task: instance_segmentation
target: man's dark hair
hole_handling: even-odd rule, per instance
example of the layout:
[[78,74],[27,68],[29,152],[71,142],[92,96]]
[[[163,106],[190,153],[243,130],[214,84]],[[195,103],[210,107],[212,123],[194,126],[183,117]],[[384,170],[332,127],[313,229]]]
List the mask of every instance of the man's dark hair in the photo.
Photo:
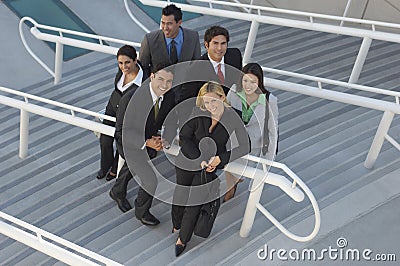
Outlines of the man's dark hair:
[[122,55],[130,57],[133,61],[134,60],[137,58],[137,54],[136,49],[132,46],[129,45],[125,45],[120,48],[119,49],[117,53],[117,59],[118,57],[118,56]]
[[174,66],[172,64],[168,63],[159,63],[153,67],[151,73],[155,74],[156,73],[161,70],[166,70],[164,71],[169,72],[173,74],[174,74]]
[[210,42],[215,36],[222,35],[226,37],[227,43],[229,42],[229,34],[228,30],[220,26],[213,26],[206,30],[204,37],[204,42],[208,44],[210,43]]
[[178,23],[181,19],[182,21],[182,13],[181,9],[174,5],[175,4],[171,4],[166,6],[162,9],[162,15],[167,16],[173,15],[174,17],[175,22]]

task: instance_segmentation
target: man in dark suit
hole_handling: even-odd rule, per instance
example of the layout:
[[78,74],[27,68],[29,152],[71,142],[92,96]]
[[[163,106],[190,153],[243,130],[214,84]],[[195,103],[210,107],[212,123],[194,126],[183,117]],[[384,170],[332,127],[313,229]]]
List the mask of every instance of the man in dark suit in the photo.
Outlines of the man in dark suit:
[[202,82],[191,82],[183,85],[180,94],[179,102],[195,97],[196,97],[201,86],[207,81],[215,81],[223,85],[225,94],[227,94],[230,87],[238,81],[239,77],[238,75],[242,68],[242,56],[240,50],[236,48],[228,48],[229,38],[229,34],[228,30],[220,26],[213,26],[206,30],[204,37],[204,45],[207,50],[207,53],[203,54],[200,59],[209,61],[208,63],[198,62],[193,63],[187,74],[187,80],[202,80]]
[[[149,160],[157,156],[157,152],[169,146],[168,142],[161,138],[159,131],[160,131],[167,116],[174,107],[175,99],[174,93],[170,90],[172,86],[173,75],[171,67],[165,68],[167,64],[158,64],[152,72],[149,80],[143,83],[141,87],[123,96],[121,99],[116,119],[116,126],[115,137],[120,155],[126,160],[120,172],[115,184],[110,191],[110,195],[117,203],[119,207],[124,213],[132,208],[126,198],[128,182],[132,179],[132,169],[138,175],[139,179],[135,179],[139,182],[140,187],[135,202],[135,215],[144,225],[157,225],[160,221],[149,212],[157,185],[157,179],[155,174],[151,167]],[[176,134],[176,119],[175,122],[165,126],[166,132],[163,136],[167,140],[171,141]]]
[[200,44],[198,32],[181,27],[182,21],[182,14],[181,9],[172,4],[162,8],[161,29],[146,34],[141,43],[141,47],[139,55],[139,59],[142,64],[145,76],[148,77],[151,68],[160,63],[166,63],[175,64],[181,62],[200,59]]

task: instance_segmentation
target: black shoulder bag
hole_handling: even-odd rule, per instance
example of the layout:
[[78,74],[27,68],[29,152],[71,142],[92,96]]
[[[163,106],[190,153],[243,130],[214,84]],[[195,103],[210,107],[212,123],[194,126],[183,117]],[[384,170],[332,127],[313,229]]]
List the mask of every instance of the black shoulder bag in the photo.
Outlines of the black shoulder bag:
[[[194,234],[200,237],[207,238],[210,234],[220,206],[219,189],[219,182],[215,182],[210,188],[208,198],[211,199],[215,199],[210,202],[206,203],[202,205],[198,219],[194,229]],[[206,172],[204,168],[201,172],[201,184],[207,184]]]

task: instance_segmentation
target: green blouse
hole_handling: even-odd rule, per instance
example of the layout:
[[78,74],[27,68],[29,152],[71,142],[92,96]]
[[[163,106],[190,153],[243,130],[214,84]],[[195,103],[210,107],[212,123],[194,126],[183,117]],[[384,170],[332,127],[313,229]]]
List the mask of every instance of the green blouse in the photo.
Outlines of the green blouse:
[[258,100],[254,102],[248,107],[246,99],[245,91],[243,90],[242,90],[238,92],[237,93],[242,102],[242,119],[245,124],[247,124],[250,120],[254,112],[255,107],[260,104],[264,105],[265,106],[266,105],[266,101],[265,94],[259,94]]

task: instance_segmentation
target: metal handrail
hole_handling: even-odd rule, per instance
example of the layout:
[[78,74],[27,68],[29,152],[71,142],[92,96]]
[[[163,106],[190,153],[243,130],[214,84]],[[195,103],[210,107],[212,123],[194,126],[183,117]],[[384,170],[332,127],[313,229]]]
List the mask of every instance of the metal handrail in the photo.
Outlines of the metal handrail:
[[129,8],[128,3],[128,1],[126,0],[124,0],[124,5],[127,12],[131,19],[142,29],[147,33],[148,33],[151,31],[146,27],[137,19],[136,18],[132,13]]
[[[342,17],[346,17],[347,15],[347,13],[350,7],[352,0],[348,0],[344,11]],[[343,19],[340,23],[340,26],[343,26],[344,22]]]
[[20,37],[25,48],[28,52],[34,59],[36,61],[50,74],[54,77],[55,77],[55,72],[50,69],[36,54],[32,51],[26,41],[23,33],[22,26],[24,25],[23,21],[28,21],[32,23],[37,25],[38,23],[31,18],[27,17],[24,17],[20,20],[19,25],[19,31]]
[[[271,9],[268,11],[281,11],[287,13],[291,13],[299,15],[306,15],[328,19],[333,19],[337,21],[345,20],[344,21],[371,25],[372,30],[352,27],[326,24],[321,23],[317,23],[312,19],[309,21],[296,20],[258,14],[253,14],[237,11],[230,11],[230,10],[183,4],[172,1],[169,1],[180,7],[182,10],[215,16],[218,16],[248,21],[257,22],[303,29],[312,30],[358,37],[368,37],[373,39],[400,43],[400,35],[383,31],[377,31],[375,26],[381,26],[400,29],[400,24],[366,20],[361,19],[347,18],[303,12],[299,11],[283,10],[265,7],[258,7],[260,8]],[[164,7],[166,3],[164,1],[156,0],[138,0],[145,5],[160,7]],[[221,4],[241,6],[235,3],[225,2],[220,2]],[[210,3],[215,3],[219,1],[214,1]],[[210,1],[203,1],[208,3]]]
[[[341,21],[350,22],[361,24],[370,25],[372,30],[376,31],[375,26],[378,26],[390,28],[400,29],[400,24],[387,22],[378,21],[361,19],[344,17],[345,16],[338,16],[322,14],[300,11],[284,9],[269,7],[254,5],[239,3],[235,3],[229,2],[222,0],[193,0],[190,2],[200,2],[221,5],[226,6],[230,6],[244,8],[254,9],[258,10],[258,14],[261,15],[260,11],[266,11],[276,13],[293,15],[306,17],[310,18],[310,22],[314,22],[313,18],[317,18],[336,21],[341,22]],[[158,0],[139,0],[142,1],[160,1]],[[175,1],[169,1],[172,3]],[[180,4],[177,1],[176,4]]]
[[[97,261],[103,264],[113,266],[121,266],[123,265],[96,253],[46,231],[23,221],[0,211],[0,218],[26,229],[31,232],[24,231],[16,227],[9,224],[4,224],[0,222],[0,231],[4,234],[42,252],[46,252],[50,255],[64,262],[69,264],[73,263],[75,265],[101,265],[89,260],[82,256],[67,250],[67,248]],[[53,242],[57,243],[59,245],[55,245]],[[10,232],[16,233],[14,235]],[[47,239],[52,241],[45,240]]]
[[[127,41],[109,37],[97,35],[50,26],[40,24],[30,17],[22,17],[19,23],[19,32],[23,45],[31,56],[49,73],[55,78],[55,83],[59,82],[61,78],[62,61],[63,45],[68,45],[85,49],[116,55],[119,48],[105,45],[104,41],[140,47],[140,43]],[[30,31],[38,39],[56,43],[55,67],[55,71],[52,70],[32,51],[27,43],[23,33],[23,26],[25,21],[29,21],[33,26]],[[98,40],[98,43],[86,42],[68,37],[64,37],[64,34],[69,34],[75,36],[84,37]],[[58,35],[43,33],[38,29],[43,29],[55,32]]]
[[111,116],[106,115],[91,111],[81,108],[51,100],[41,97],[34,95],[11,89],[3,87],[0,86],[0,91],[24,97],[25,102],[28,103],[28,99],[30,99],[34,100],[55,106],[70,110],[71,115],[75,117],[75,112],[77,112],[95,117],[97,118],[106,119],[106,120],[116,122],[116,118]]
[[36,22],[36,21],[29,17],[24,17],[20,20],[22,21],[27,20],[34,24],[34,28],[39,28],[48,30],[58,32],[59,36],[63,38],[63,33],[80,36],[81,37],[85,37],[98,40],[100,45],[106,45],[102,42],[106,41],[123,44],[126,44],[131,45],[136,47],[140,47],[140,43],[135,42],[131,42],[114,38],[82,32],[71,30],[56,27],[40,24]]
[[303,74],[282,70],[271,68],[266,67],[262,67],[263,70],[267,72],[286,76],[303,79],[312,81],[316,81],[318,85],[318,88],[322,89],[322,83],[339,86],[341,87],[353,89],[380,94],[391,96],[393,96],[397,99],[396,104],[400,96],[400,92],[387,90],[368,86],[339,81],[330,79],[324,78]]
[[264,78],[264,84],[268,84],[268,87],[277,89],[301,94],[320,98],[339,102],[358,106],[381,111],[385,112],[387,111],[396,114],[400,114],[400,105],[397,103],[357,95],[320,88],[295,83],[276,79],[268,78]]
[[[87,119],[75,116],[74,113],[68,114],[58,111],[33,104],[26,101],[27,100],[23,101],[0,95],[0,103],[14,108],[20,109],[21,114],[20,117],[20,137],[19,158],[25,158],[28,154],[29,123],[29,114],[31,113],[52,119],[83,128],[106,135],[113,137],[115,132],[115,128],[110,126]],[[95,116],[99,116],[99,114],[95,114]]]
[[317,202],[312,192],[302,180],[292,171],[288,168],[285,164],[272,161],[262,158],[251,155],[247,155],[243,158],[265,165],[269,165],[273,167],[278,168],[284,171],[287,175],[293,179],[292,188],[294,188],[298,184],[303,190],[309,198],[313,208],[315,216],[315,222],[313,231],[309,235],[305,236],[299,236],[293,233],[288,230],[269,212],[258,202],[256,205],[259,210],[281,231],[288,237],[300,242],[305,242],[310,240],[314,238],[317,234],[320,228],[321,219],[319,207]]

